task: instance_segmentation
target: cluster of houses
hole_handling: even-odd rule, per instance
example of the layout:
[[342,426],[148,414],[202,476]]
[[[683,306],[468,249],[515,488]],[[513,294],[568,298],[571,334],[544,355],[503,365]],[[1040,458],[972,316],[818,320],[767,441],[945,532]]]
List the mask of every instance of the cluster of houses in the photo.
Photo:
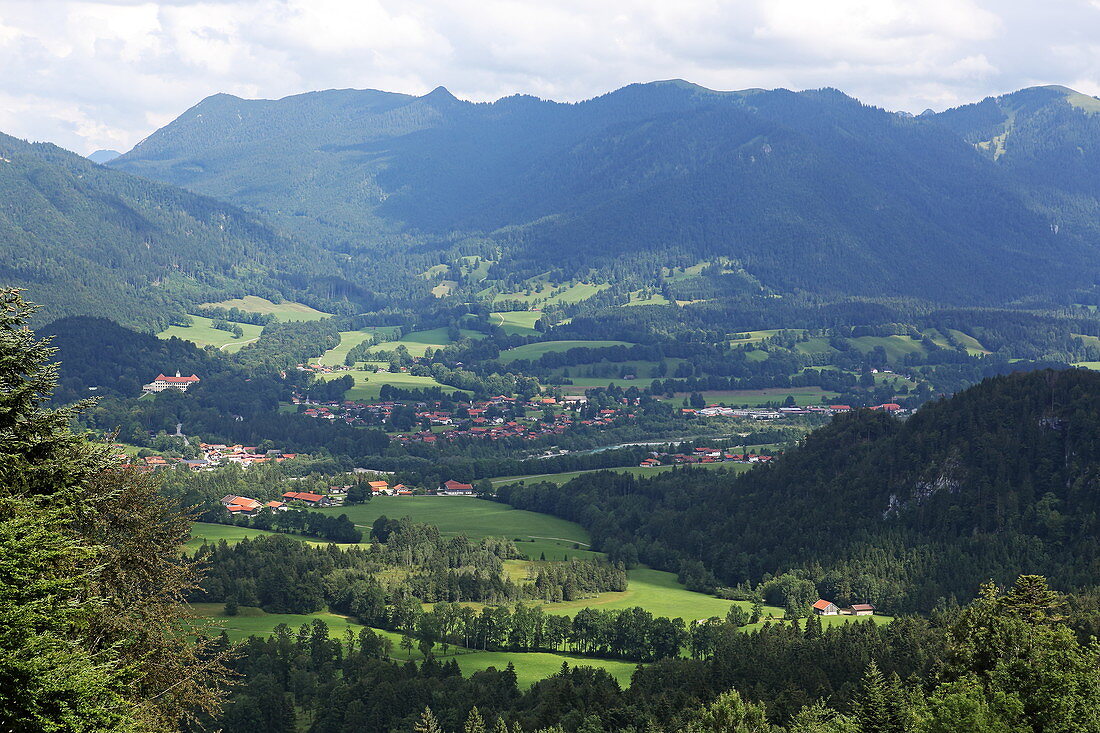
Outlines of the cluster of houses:
[[764,454],[746,453],[735,453],[727,449],[703,447],[697,447],[690,453],[673,453],[651,452],[650,457],[640,462],[640,467],[654,467],[666,465],[707,464],[721,462],[756,463],[766,463],[773,460],[773,456]]
[[[220,501],[230,514],[236,516],[254,516],[264,510],[285,511],[295,507],[308,508],[317,508],[342,506],[351,487],[352,486],[330,486],[324,494],[313,491],[287,491],[282,494],[281,499],[264,502],[253,498],[237,495],[225,495]],[[374,480],[367,483],[373,496],[408,496],[414,493],[412,489],[402,484],[391,484],[384,480]],[[447,480],[441,484],[434,493],[439,496],[475,496],[477,492],[473,485],[453,480]]]
[[[462,404],[445,410],[440,403],[408,403],[396,401],[365,403],[351,401],[316,403],[295,396],[293,402],[302,406],[300,414],[314,419],[339,420],[354,426],[380,425],[388,421],[397,409],[413,407],[415,423],[424,426],[429,425],[443,430],[425,429],[393,437],[399,443],[431,443],[462,438],[497,440],[511,438],[530,440],[552,435],[561,435],[574,426],[599,427],[610,426],[618,419],[635,417],[630,407],[602,409],[582,418],[575,410],[587,403],[585,397],[537,397],[527,401],[502,395],[491,399]],[[527,411],[534,410],[542,411],[548,408],[564,408],[549,420],[526,418]]]
[[[801,415],[815,414],[834,415],[849,412],[853,409],[850,405],[841,404],[799,407],[795,406],[781,407],[776,409],[770,408],[735,408],[714,404],[699,409],[685,408],[681,412],[702,417],[737,417],[758,420],[772,420]],[[903,411],[901,405],[894,403],[885,403],[869,409],[890,412]]]
[[236,516],[240,515],[251,516],[257,514],[264,509],[269,509],[275,511],[284,511],[289,508],[286,502],[276,501],[261,502],[253,498],[235,495],[227,495],[219,501],[228,510],[230,514]]
[[840,607],[830,601],[824,599],[820,599],[812,605],[813,612],[817,615],[826,616],[844,615],[863,616],[873,616],[876,608],[870,603],[853,604],[849,607]]
[[250,466],[281,462],[298,457],[297,453],[285,453],[279,450],[262,450],[258,447],[250,446],[200,443],[202,458],[186,459],[157,455],[133,459],[120,452],[119,456],[124,462],[122,466],[136,468],[143,471],[153,471],[180,466],[185,466],[194,471],[211,470],[223,465],[236,464],[247,470]]

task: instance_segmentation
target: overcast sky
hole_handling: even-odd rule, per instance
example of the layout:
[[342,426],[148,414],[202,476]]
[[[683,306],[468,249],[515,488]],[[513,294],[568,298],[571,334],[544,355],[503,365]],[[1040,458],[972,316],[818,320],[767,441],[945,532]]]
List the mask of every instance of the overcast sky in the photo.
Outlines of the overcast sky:
[[157,3],[122,0],[0,0],[0,131],[35,140],[48,140],[84,154],[101,147],[125,150],[208,95],[222,91],[246,97],[276,98],[308,90],[355,87],[423,94],[442,83],[461,99],[491,100],[519,91],[562,101],[588,98],[636,81],[682,78],[716,89],[837,87],[863,101],[896,110],[941,109],[1034,84],[1060,83],[1090,94],[1100,94],[1100,0],[546,0],[539,2],[504,0],[181,0]]

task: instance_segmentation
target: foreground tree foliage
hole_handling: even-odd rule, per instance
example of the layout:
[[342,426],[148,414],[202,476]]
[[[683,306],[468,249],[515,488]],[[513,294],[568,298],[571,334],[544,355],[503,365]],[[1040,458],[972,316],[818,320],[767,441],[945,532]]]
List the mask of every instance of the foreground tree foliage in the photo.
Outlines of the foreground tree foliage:
[[190,642],[184,624],[183,594],[198,578],[194,564],[179,560],[178,547],[188,535],[188,519],[156,493],[156,487],[147,478],[117,469],[106,447],[94,445],[69,430],[74,409],[46,410],[43,406],[54,384],[57,368],[49,363],[54,351],[25,327],[33,309],[16,290],[0,290],[0,729],[15,731],[170,731],[195,711],[216,711],[219,707],[224,669],[221,656]]

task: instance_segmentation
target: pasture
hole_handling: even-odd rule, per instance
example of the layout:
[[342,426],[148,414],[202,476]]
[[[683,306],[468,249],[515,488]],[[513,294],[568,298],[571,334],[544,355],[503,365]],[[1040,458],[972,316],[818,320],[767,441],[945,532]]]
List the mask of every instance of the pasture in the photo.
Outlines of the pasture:
[[521,359],[528,360],[534,360],[547,353],[555,353],[567,351],[573,348],[600,348],[614,346],[632,346],[629,342],[604,340],[583,341],[577,340],[565,340],[561,341],[550,341],[531,343],[509,349],[502,352],[499,357],[501,362],[506,363]]
[[339,332],[340,340],[339,345],[327,351],[318,359],[318,363],[329,366],[344,365],[346,357],[350,350],[364,341],[373,337],[372,331],[346,331],[344,332]]
[[292,301],[285,301],[278,303],[256,296],[249,295],[242,298],[232,299],[214,303],[208,303],[203,305],[229,309],[234,307],[246,312],[263,314],[274,316],[276,320],[285,322],[292,321],[313,321],[331,317],[331,314],[320,311],[304,304]]
[[[433,652],[438,659],[443,660],[455,657],[464,676],[493,667],[502,670],[511,662],[515,669],[520,688],[525,689],[537,681],[557,673],[564,661],[571,666],[586,666],[605,669],[624,686],[628,685],[636,664],[632,662],[583,657],[568,654],[499,652],[472,650],[462,647],[450,647],[447,654],[438,646]],[[364,628],[347,617],[327,612],[317,612],[309,614],[269,614],[258,608],[241,606],[236,616],[225,616],[223,603],[191,603],[191,610],[208,624],[204,631],[208,635],[217,634],[224,630],[231,641],[240,641],[252,636],[266,637],[273,634],[277,626],[284,623],[294,634],[303,624],[307,625],[318,619],[324,621],[332,638],[342,638],[349,629],[354,635]],[[401,634],[379,629],[371,630],[391,641],[390,658],[399,661],[421,661],[424,657],[415,647],[411,650],[402,649],[400,645]]]
[[534,325],[543,314],[539,311],[510,311],[508,312],[494,312],[490,314],[490,322],[500,327],[507,335],[533,335],[538,333]]
[[567,286],[561,291],[562,285],[556,285],[549,283],[542,283],[538,289],[533,288],[529,291],[500,293],[494,297],[494,304],[506,301],[519,301],[532,306],[546,304],[571,304],[580,302],[611,286],[607,284],[600,284],[578,283]]
[[623,305],[630,306],[661,305],[669,305],[669,300],[662,294],[658,292],[653,292],[642,290],[630,292],[628,302]]
[[[822,404],[823,399],[837,396],[836,392],[828,391],[815,386],[808,387],[766,388],[750,390],[705,391],[701,393],[708,404],[717,404],[738,407],[755,407],[770,403],[783,403],[788,395],[792,397],[799,406]],[[689,396],[688,393],[676,393],[673,399],[682,399]]]
[[387,384],[404,389],[421,389],[437,387],[442,388],[444,392],[451,394],[462,391],[455,388],[442,384],[430,377],[413,375],[402,372],[370,372],[363,370],[351,370],[318,375],[319,379],[326,380],[337,379],[350,374],[354,379],[356,384],[344,394],[344,399],[348,400],[369,402],[379,400],[381,387]]
[[177,326],[170,326],[158,334],[158,338],[167,339],[174,337],[191,342],[200,347],[213,346],[230,353],[237,351],[245,345],[259,338],[263,326],[248,324],[239,324],[243,332],[241,338],[235,338],[231,332],[213,328],[213,319],[191,315],[192,325],[187,327]]
[[[658,617],[681,618],[687,622],[714,617],[724,617],[731,607],[737,605],[750,612],[752,604],[745,601],[730,601],[688,590],[678,582],[675,574],[643,567],[628,570],[628,587],[627,591],[602,593],[594,598],[543,605],[547,613],[572,616],[583,608],[596,608],[602,610],[617,610],[641,607]],[[781,608],[764,606],[764,616],[782,617],[784,612]]]
[[[435,329],[413,332],[406,335],[395,341],[389,341],[378,344],[369,348],[369,352],[374,353],[381,351],[394,351],[399,346],[404,345],[412,357],[423,357],[428,349],[438,349],[452,343],[447,328],[440,327]],[[466,329],[460,329],[460,335],[465,338],[480,339],[486,337],[482,333]]]
[[533,560],[545,553],[548,559],[560,560],[564,555],[571,557],[590,557],[596,554],[587,549],[591,541],[587,532],[577,524],[543,514],[517,509],[505,504],[469,497],[423,496],[389,497],[374,497],[368,504],[317,510],[331,515],[347,514],[355,524],[367,528],[380,516],[397,519],[407,516],[414,521],[436,525],[444,536],[464,534],[473,539],[490,536],[518,539],[517,548]]
[[570,667],[592,667],[606,670],[616,679],[621,687],[625,688],[630,685],[632,674],[638,665],[634,662],[594,658],[563,654],[534,652],[526,653],[480,651],[470,651],[456,656],[459,667],[464,675],[468,676],[473,673],[493,667],[503,671],[511,661],[515,669],[518,685],[522,689],[526,689],[536,682],[559,672],[563,662],[568,663]]

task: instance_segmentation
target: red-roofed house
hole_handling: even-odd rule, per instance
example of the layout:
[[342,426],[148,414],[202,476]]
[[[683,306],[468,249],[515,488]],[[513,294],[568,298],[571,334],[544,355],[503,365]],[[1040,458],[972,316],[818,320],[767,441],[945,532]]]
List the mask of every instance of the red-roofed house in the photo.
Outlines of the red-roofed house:
[[814,613],[818,615],[839,615],[840,612],[838,607],[832,602],[822,599],[821,599],[813,604]]
[[474,487],[470,484],[466,484],[452,480],[448,480],[442,484],[436,494],[452,496],[471,496],[475,494]]
[[149,384],[143,386],[143,391],[151,393],[156,393],[171,388],[184,392],[193,384],[199,382],[200,378],[193,374],[188,377],[181,376],[179,370],[174,377],[160,374]]
[[288,501],[300,501],[307,504],[314,505],[320,503],[323,498],[323,495],[307,492],[285,492],[282,497]]

